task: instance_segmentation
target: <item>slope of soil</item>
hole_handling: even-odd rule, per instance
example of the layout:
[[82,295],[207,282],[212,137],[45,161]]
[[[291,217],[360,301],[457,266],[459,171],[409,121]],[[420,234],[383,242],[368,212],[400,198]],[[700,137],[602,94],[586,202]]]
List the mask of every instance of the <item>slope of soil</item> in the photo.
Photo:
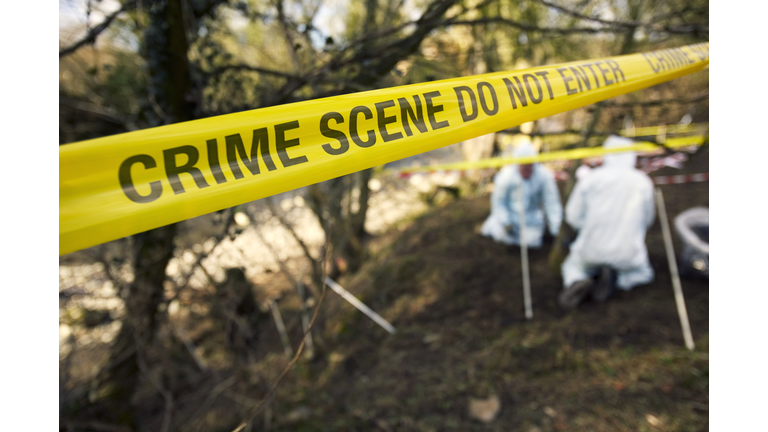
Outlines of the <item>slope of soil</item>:
[[[708,333],[709,327],[708,280],[682,280],[686,303],[696,347],[692,353],[685,349],[658,219],[647,235],[647,245],[656,276],[654,283],[618,294],[604,304],[585,302],[577,310],[563,314],[555,301],[562,284],[558,271],[548,268],[549,246],[530,252],[534,318],[526,322],[524,315],[519,249],[503,246],[476,234],[489,211],[489,196],[455,201],[428,213],[408,226],[355,277],[341,283],[395,326],[398,334],[392,336],[332,294],[324,308],[327,347],[333,347],[313,363],[300,365],[279,390],[274,410],[276,430],[375,430],[390,431],[443,430],[546,431],[691,431],[708,430]],[[695,205],[708,206],[708,182],[661,186],[670,218]],[[494,421],[486,425],[468,416],[469,399],[492,396],[499,396],[502,410]],[[665,168],[652,175],[708,172],[708,151],[706,147],[691,157],[683,170]],[[680,253],[682,244],[676,238],[675,249]]]

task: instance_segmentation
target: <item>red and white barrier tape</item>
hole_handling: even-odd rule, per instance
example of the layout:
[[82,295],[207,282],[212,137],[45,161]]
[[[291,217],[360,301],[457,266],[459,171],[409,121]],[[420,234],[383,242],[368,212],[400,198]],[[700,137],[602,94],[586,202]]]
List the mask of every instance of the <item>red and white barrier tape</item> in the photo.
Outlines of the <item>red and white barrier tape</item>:
[[[697,173],[699,174],[663,176],[655,176],[651,177],[656,185],[673,184],[678,184],[708,181],[709,179],[709,173]],[[416,174],[426,175],[437,174],[444,174],[455,173],[462,177],[466,174],[462,171],[430,171],[432,172],[412,173],[399,173],[398,177],[403,179],[408,178]],[[552,173],[557,181],[565,181],[570,177],[567,171],[556,171]]]
[[682,153],[676,153],[672,155],[664,157],[660,157],[644,160],[646,161],[641,161],[641,165],[640,169],[646,173],[650,173],[666,166],[677,168],[682,168],[682,163],[688,159],[688,156]]
[[[651,176],[655,184],[676,184],[709,181],[709,173],[697,173],[699,174],[663,176]],[[567,171],[557,171],[553,173],[556,180],[559,181],[565,181],[570,177]]]
[[651,177],[655,184],[659,185],[672,184],[677,184],[708,181],[709,179],[709,173],[697,173],[699,174],[681,175],[665,176],[661,176]]

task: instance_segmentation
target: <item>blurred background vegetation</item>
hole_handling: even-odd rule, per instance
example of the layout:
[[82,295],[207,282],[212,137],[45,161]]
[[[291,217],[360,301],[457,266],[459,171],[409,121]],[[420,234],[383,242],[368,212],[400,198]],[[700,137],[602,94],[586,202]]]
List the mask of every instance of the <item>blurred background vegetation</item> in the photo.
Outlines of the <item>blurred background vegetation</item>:
[[[60,0],[59,59],[59,144],[286,103],[414,83],[672,47],[709,40],[709,5],[702,0],[209,0]],[[316,305],[324,270],[335,280],[354,277],[378,251],[376,238],[399,220],[396,216],[377,222],[371,217],[400,202],[414,208],[434,202],[441,188],[419,191],[427,197],[413,204],[403,196],[417,184],[380,178],[370,169],[277,197],[254,202],[60,257],[61,341],[60,384],[61,430],[231,430],[252,409],[287,361],[271,321],[276,307],[297,312],[285,316],[294,348],[302,330],[299,310]],[[708,70],[536,122],[525,132],[536,136],[571,131],[571,138],[547,141],[546,150],[599,144],[601,136],[621,128],[629,117],[637,127],[677,123],[685,116],[694,123],[708,122]],[[306,361],[333,354],[344,326],[326,311],[321,314]],[[487,137],[458,144],[461,159],[477,159],[497,154],[508,136],[521,132],[518,127]],[[219,407],[218,397],[237,383],[244,397],[228,409]],[[465,178],[442,191],[475,191],[486,176]],[[324,375],[299,363],[297,373],[316,381]],[[326,247],[332,251],[329,261],[322,262]],[[280,428],[268,422],[253,428]]]

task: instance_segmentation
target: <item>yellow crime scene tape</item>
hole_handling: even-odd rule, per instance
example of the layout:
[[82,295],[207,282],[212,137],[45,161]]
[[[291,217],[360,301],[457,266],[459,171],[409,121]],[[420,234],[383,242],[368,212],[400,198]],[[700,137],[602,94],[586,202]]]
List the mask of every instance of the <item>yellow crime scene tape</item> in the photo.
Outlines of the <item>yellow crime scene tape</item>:
[[430,82],[307,101],[207,118],[59,146],[59,254],[64,254],[140,232],[373,167],[661,83],[709,67],[708,42],[670,49]]
[[[605,155],[611,153],[619,153],[632,151],[637,152],[654,152],[664,148],[652,142],[640,142],[630,146],[606,149],[602,147],[589,147],[543,153],[534,156],[520,157],[499,157],[473,161],[460,162],[445,164],[407,167],[383,170],[381,174],[406,173],[441,171],[457,171],[488,168],[499,168],[511,164],[526,164],[556,161],[581,159]],[[664,146],[673,149],[685,147],[702,145],[707,138],[703,136],[693,136],[689,137],[668,138]]]
[[663,146],[672,149],[678,149],[682,147],[699,146],[709,139],[705,136],[690,136],[688,137],[681,137],[667,138],[663,144]]
[[703,129],[708,129],[708,123],[703,123],[699,124],[675,125],[642,127],[637,127],[633,129],[619,131],[621,135],[626,136],[632,132],[635,136],[653,136],[661,134],[676,134],[692,132],[697,132]]

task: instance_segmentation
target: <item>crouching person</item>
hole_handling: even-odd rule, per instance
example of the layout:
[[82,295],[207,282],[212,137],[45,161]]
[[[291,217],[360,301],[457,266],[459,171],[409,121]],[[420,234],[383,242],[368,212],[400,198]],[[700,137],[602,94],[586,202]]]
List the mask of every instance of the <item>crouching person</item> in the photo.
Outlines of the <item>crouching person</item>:
[[[528,247],[540,248],[545,231],[545,213],[547,227],[552,236],[557,236],[562,219],[562,205],[553,173],[536,162],[532,164],[513,164],[503,167],[494,177],[494,189],[491,196],[491,213],[481,228],[482,235],[493,238],[495,241],[509,245],[521,245],[521,212],[524,212],[525,222],[525,239]],[[519,158],[538,155],[530,143],[524,143],[515,148],[513,156]],[[522,209],[519,196],[521,188],[523,194]]]
[[[577,182],[565,208],[565,221],[579,232],[561,269],[563,278],[563,289],[558,298],[560,306],[566,310],[573,309],[588,296],[599,302],[607,300],[616,289],[629,290],[636,286],[649,283],[654,279],[654,272],[649,262],[645,241],[646,230],[653,224],[655,213],[653,184],[650,178],[640,170],[635,169],[636,156],[634,152],[606,153],[602,166],[593,170],[586,178]],[[604,144],[604,148],[628,147],[634,143],[629,139],[612,136]]]

